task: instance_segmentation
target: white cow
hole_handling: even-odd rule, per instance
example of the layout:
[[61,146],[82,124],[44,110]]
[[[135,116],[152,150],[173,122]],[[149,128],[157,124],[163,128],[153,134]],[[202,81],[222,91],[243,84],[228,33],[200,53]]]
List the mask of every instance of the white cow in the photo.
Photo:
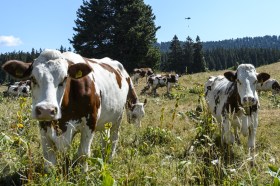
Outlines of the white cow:
[[158,93],[156,92],[159,87],[167,87],[167,94],[169,94],[172,88],[172,86],[176,85],[178,81],[179,77],[179,75],[177,74],[164,74],[166,75],[156,74],[158,75],[153,74],[148,77],[147,85],[141,90],[142,95],[144,93],[151,88],[151,92],[155,95]]
[[6,92],[5,90],[5,95],[10,96],[14,96],[16,97],[21,96],[26,97],[30,96],[31,92],[30,87],[31,83],[30,85],[30,80],[25,80],[27,81],[16,82],[13,84],[8,86],[8,88]]
[[[258,124],[258,112],[259,102],[258,95],[256,91],[256,86],[258,82],[266,81],[271,76],[266,73],[261,73],[257,74],[254,66],[250,64],[243,64],[239,65],[236,72],[229,71],[224,73],[224,77],[220,76],[216,77],[212,77],[206,82],[205,87],[205,97],[212,115],[216,118],[218,122],[222,123],[222,137],[223,141],[227,144],[233,144],[235,139],[239,140],[237,129],[241,127],[241,132],[244,136],[248,136],[248,146],[250,150],[250,154],[252,158],[254,157],[253,152],[254,153],[256,132]],[[235,136],[231,133],[231,127],[233,127]]]
[[[5,63],[2,67],[8,73],[16,78],[21,79],[31,78],[32,84],[32,117],[39,120],[44,160],[46,160],[46,167],[50,167],[56,164],[56,157],[55,150],[65,152],[69,149],[72,139],[77,132],[81,132],[81,137],[77,157],[83,164],[84,169],[86,172],[88,168],[85,158],[90,156],[91,144],[96,131],[104,131],[106,123],[113,123],[110,132],[110,140],[112,143],[111,156],[114,156],[119,135],[119,129],[126,103],[132,105],[139,103],[132,81],[120,63],[116,61],[113,62],[119,67],[108,65],[109,58],[101,59],[98,63],[71,52],[61,53],[56,50],[45,50],[40,55],[33,63],[25,63],[20,61],[12,60]],[[140,120],[143,116],[143,108],[138,113],[131,108],[134,116]]]
[[280,91],[280,86],[278,81],[274,79],[268,79],[267,81],[258,83],[257,86],[257,91],[270,91],[274,94],[279,93]]

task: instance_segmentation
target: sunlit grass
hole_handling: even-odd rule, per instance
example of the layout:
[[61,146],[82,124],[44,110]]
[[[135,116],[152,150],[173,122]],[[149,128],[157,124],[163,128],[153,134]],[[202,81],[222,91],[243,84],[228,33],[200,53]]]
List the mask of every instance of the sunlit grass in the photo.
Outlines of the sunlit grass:
[[[182,76],[179,80],[179,86],[173,88],[170,96],[166,94],[166,88],[159,88],[159,96],[143,95],[139,94],[141,90],[145,85],[145,80],[141,79],[140,84],[136,87],[141,102],[147,97],[148,101],[145,109],[146,115],[143,119],[141,128],[128,124],[124,115],[120,133],[120,138],[116,154],[112,162],[103,161],[101,153],[101,140],[106,133],[99,133],[95,136],[92,146],[92,157],[88,159],[89,169],[88,173],[83,173],[80,167],[72,167],[67,174],[64,174],[65,159],[60,155],[58,159],[58,166],[48,174],[44,172],[44,167],[38,127],[38,123],[30,118],[30,98],[25,99],[0,97],[0,167],[1,177],[0,184],[23,183],[27,185],[97,185],[117,183],[119,185],[269,185],[277,181],[277,170],[280,166],[280,137],[279,96],[272,96],[270,92],[260,94],[261,105],[259,116],[259,126],[257,130],[256,147],[256,167],[251,167],[248,159],[247,138],[241,136],[241,146],[234,144],[231,151],[227,152],[221,147],[219,125],[213,121],[206,108],[202,95],[203,85],[209,76],[221,74],[225,71],[218,72],[208,72]],[[268,72],[276,79],[280,80],[280,64],[277,63],[259,68],[258,72]],[[74,138],[72,147],[67,154],[71,165],[79,144],[79,135]]]

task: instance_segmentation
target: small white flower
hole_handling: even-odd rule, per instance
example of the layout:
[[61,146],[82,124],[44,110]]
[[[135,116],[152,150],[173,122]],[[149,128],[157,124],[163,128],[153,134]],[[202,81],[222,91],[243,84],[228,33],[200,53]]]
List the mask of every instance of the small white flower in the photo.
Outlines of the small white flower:
[[273,157],[271,157],[269,161],[270,162],[274,164],[275,164],[275,158]]
[[216,160],[212,160],[211,162],[213,165],[217,165],[219,162],[219,160],[217,158]]

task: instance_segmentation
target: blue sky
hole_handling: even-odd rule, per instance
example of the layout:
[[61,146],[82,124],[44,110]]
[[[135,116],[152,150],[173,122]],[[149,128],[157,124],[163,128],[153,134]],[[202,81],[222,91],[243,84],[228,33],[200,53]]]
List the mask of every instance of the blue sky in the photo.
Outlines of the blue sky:
[[[195,0],[144,0],[145,3],[151,5],[156,18],[155,22],[156,26],[161,26],[157,33],[158,42],[171,41],[175,34],[178,36],[179,40],[185,41],[188,35],[194,40],[198,34],[202,41],[216,41],[225,39],[262,36],[267,35],[280,35],[280,18],[279,14],[280,0],[270,0],[266,1],[262,0]],[[77,17],[76,12],[82,3],[82,0],[6,0],[1,0],[0,4],[1,8],[0,15],[0,53],[10,52],[19,50],[26,51],[31,51],[32,48],[38,49],[53,48],[58,48],[62,45],[67,48],[71,46],[68,40],[72,38],[75,25],[74,21]],[[188,20],[184,18],[192,17]]]

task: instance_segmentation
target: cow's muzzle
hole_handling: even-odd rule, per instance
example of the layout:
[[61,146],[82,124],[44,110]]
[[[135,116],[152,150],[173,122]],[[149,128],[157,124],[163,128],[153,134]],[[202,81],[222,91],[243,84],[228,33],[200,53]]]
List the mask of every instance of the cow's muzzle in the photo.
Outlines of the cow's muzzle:
[[56,106],[52,105],[40,105],[35,107],[35,115],[36,119],[40,120],[47,121],[58,119],[57,116],[58,112],[58,108]]
[[243,100],[243,106],[251,106],[255,104],[256,103],[256,99],[253,97],[244,97]]

